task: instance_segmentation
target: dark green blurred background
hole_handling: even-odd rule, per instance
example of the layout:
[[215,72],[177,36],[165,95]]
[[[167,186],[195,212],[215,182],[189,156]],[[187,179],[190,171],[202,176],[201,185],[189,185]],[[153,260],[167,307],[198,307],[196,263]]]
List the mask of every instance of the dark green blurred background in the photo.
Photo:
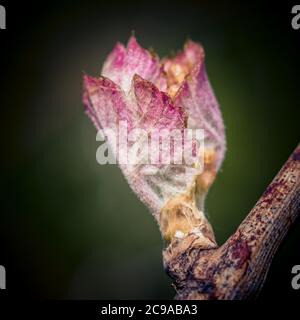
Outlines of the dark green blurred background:
[[[209,195],[206,208],[220,244],[234,231],[258,199],[299,141],[300,95],[300,32],[291,28],[291,4],[265,4],[261,2],[244,4],[209,1],[154,2],[78,1],[61,1],[56,3],[49,1],[43,4],[2,2],[7,9],[7,30],[0,30],[1,80],[0,92],[2,148],[0,263],[7,267],[7,294],[38,298],[79,298],[83,299],[110,298],[171,298],[175,295],[169,279],[164,273],[161,256],[162,242],[158,228],[148,211],[128,187],[119,169],[114,165],[101,166],[97,164],[95,156],[98,145],[94,127],[84,113],[81,98],[83,72],[97,76],[105,58],[117,41],[126,42],[133,29],[142,46],[153,47],[161,57],[179,49],[188,37],[203,44],[206,50],[207,70],[222,110],[226,126],[228,149],[223,167]],[[299,297],[300,293],[292,290],[290,285],[292,265],[300,264],[300,222],[292,229],[274,260],[261,299],[286,298]]]

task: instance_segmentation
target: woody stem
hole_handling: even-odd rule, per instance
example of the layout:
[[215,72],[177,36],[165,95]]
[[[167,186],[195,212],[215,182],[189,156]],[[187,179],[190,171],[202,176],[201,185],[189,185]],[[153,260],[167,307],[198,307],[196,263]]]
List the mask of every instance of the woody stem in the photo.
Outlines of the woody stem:
[[202,247],[194,234],[189,235],[182,241],[175,240],[164,252],[164,262],[166,271],[174,281],[174,285],[177,292],[176,299],[198,299],[202,300],[219,299],[246,299],[255,296],[262,287],[272,260],[279,246],[289,229],[300,213],[300,143],[290,157],[237,230],[221,247]]

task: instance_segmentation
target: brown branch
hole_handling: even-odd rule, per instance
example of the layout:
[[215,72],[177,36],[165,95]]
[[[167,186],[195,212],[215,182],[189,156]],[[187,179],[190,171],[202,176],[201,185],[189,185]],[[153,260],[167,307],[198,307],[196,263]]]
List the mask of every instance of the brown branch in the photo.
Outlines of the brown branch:
[[299,215],[300,211],[300,144],[298,146],[246,218],[235,232],[221,248],[211,241],[209,246],[200,239],[199,235],[191,233],[183,239],[173,238],[172,242],[163,252],[164,263],[166,271],[174,281],[174,286],[177,292],[176,299],[199,299],[203,300],[216,299],[246,299],[255,295],[260,291],[265,279],[273,257],[277,249],[290,227]]

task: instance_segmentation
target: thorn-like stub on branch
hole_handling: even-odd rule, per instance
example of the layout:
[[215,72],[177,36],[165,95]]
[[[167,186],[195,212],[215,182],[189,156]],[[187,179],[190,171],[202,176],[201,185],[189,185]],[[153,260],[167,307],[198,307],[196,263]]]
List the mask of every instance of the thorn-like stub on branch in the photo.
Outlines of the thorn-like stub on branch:
[[300,161],[300,148],[298,147],[294,152],[292,156],[293,160],[296,161]]

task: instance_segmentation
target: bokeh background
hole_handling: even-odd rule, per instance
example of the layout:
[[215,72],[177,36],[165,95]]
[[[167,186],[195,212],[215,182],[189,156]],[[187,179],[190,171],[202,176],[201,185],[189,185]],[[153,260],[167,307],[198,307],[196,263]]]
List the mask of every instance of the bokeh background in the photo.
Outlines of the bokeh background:
[[[253,206],[299,141],[300,97],[300,32],[291,28],[291,4],[270,4],[252,1],[248,3],[205,1],[174,1],[170,2],[68,1],[56,1],[14,3],[2,1],[7,11],[7,30],[0,30],[0,94],[2,143],[0,261],[7,269],[7,291],[9,295],[45,299],[171,299],[175,295],[170,280],[164,273],[161,256],[163,245],[157,226],[147,209],[130,190],[119,169],[114,165],[101,166],[96,163],[96,131],[84,113],[81,98],[83,73],[99,76],[102,63],[117,41],[126,42],[133,30],[142,46],[154,48],[161,57],[181,48],[187,37],[200,42],[205,46],[208,74],[221,106],[226,126],[228,150],[222,169],[208,196],[206,210],[220,244],[232,234]],[[299,222],[292,229],[275,258],[260,299],[299,298],[299,292],[293,291],[290,284],[292,266],[300,263],[300,227]]]

